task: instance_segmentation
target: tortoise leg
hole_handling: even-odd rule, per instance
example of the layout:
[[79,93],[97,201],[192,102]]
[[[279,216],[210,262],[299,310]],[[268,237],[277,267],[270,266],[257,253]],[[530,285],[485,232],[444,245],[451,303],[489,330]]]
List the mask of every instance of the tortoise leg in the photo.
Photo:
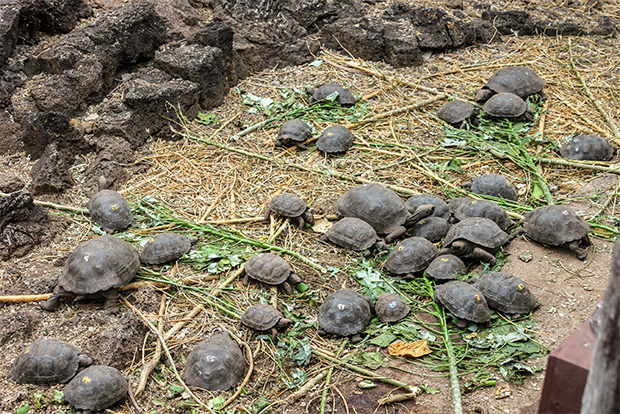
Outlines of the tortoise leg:
[[580,246],[580,241],[574,241],[568,244],[568,248],[575,254],[578,259],[582,261],[586,259],[588,253],[587,249]]
[[276,328],[274,327],[272,327],[271,330],[271,335],[273,343],[276,344],[277,342],[277,336],[278,332]]
[[465,319],[459,318],[457,316],[457,327],[463,329],[467,327],[467,321]]
[[80,354],[78,357],[78,365],[82,367],[86,367],[93,364],[94,362],[94,360],[89,356],[84,354]]
[[403,276],[403,278],[406,280],[411,280],[415,279],[415,277],[413,273],[408,273]]
[[265,221],[269,221],[270,219],[271,211],[272,213],[271,209],[268,208],[265,214],[264,215],[263,220]]
[[295,218],[298,222],[298,228],[300,229],[304,229],[305,225],[305,221],[303,217],[304,216],[299,216]]
[[118,299],[117,291],[115,288],[111,288],[102,292],[101,293],[101,294],[104,298],[104,302],[103,309],[112,311],[117,310],[116,305],[117,297]]
[[363,255],[365,258],[369,258],[371,255],[371,254],[370,250],[367,249],[363,251]]
[[311,226],[315,225],[314,224],[314,218],[313,213],[309,210],[311,209],[307,209],[302,215],[302,218]]
[[288,296],[292,296],[292,290],[291,285],[287,282],[289,281],[286,281],[282,282],[281,285],[280,285],[284,291]]
[[470,254],[470,257],[477,259],[481,261],[487,262],[491,265],[489,266],[494,266],[496,263],[496,259],[494,255],[479,247],[475,247]]
[[362,337],[360,333],[358,333],[356,334],[351,336],[350,339],[351,343],[357,343],[361,341],[362,339]]
[[40,306],[43,310],[50,311],[54,311],[58,306],[61,298],[70,297],[74,295],[61,287],[57,285],[54,290],[52,294],[45,302],[40,304]]
[[440,250],[438,255],[440,256],[443,255],[452,255],[453,253],[451,248],[449,247],[445,247]]
[[320,326],[317,330],[317,334],[320,336],[327,336],[329,333],[322,328]]
[[400,237],[406,233],[406,229],[404,226],[400,226],[390,233],[384,238],[386,243],[390,243],[394,240]]
[[244,277],[242,282],[243,286],[247,286],[249,283],[249,279],[250,279],[248,274],[246,273]]
[[300,142],[295,142],[294,144],[298,149],[302,150],[306,150],[307,148],[307,146]]

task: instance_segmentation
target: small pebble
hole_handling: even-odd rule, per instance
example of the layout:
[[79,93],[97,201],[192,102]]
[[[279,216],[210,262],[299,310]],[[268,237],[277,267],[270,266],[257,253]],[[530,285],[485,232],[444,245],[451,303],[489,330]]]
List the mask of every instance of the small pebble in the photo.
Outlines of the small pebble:
[[523,251],[518,254],[518,258],[522,261],[525,262],[529,262],[532,260],[533,256],[531,252],[529,251]]

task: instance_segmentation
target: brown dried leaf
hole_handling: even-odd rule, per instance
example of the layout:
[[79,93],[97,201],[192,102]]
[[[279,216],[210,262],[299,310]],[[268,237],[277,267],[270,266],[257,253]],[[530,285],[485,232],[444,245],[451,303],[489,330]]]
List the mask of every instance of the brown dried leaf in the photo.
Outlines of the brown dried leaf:
[[404,341],[400,341],[393,344],[388,347],[388,351],[390,355],[401,356],[420,357],[424,355],[428,354],[432,352],[429,348],[427,344],[427,339],[409,343]]

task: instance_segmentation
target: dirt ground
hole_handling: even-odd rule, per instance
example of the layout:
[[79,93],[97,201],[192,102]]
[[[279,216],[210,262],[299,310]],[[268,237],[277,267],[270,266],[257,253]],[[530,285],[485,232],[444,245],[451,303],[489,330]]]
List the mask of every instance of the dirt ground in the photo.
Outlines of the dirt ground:
[[[291,191],[307,201],[318,217],[334,213],[336,198],[357,183],[338,178],[338,173],[404,188],[403,200],[411,193],[429,192],[445,198],[457,196],[455,188],[436,180],[437,175],[457,187],[471,177],[490,172],[501,173],[517,184],[522,204],[532,206],[532,176],[513,164],[484,153],[442,147],[443,127],[434,114],[445,102],[441,100],[354,128],[357,140],[345,156],[324,157],[311,146],[308,151],[274,149],[277,128],[260,129],[238,138],[239,132],[265,119],[264,115],[249,112],[236,89],[231,90],[223,105],[210,111],[216,121],[207,125],[194,123],[180,124],[177,130],[209,140],[213,146],[183,136],[177,141],[150,141],[137,157],[136,166],[149,166],[124,185],[122,192],[131,202],[148,197],[162,201],[181,217],[196,222],[201,220],[239,231],[242,236],[271,243],[306,257],[330,270],[330,277],[295,259],[288,260],[310,288],[310,294],[289,298],[255,283],[244,288],[239,277],[221,295],[224,302],[241,309],[259,301],[271,302],[306,320],[305,338],[316,348],[336,355],[341,342],[316,335],[317,308],[328,294],[343,287],[360,288],[350,273],[361,256],[318,241],[319,231],[302,229],[279,219],[268,222],[258,220],[270,198],[278,192]],[[264,71],[242,81],[237,88],[262,98],[281,99],[279,91],[336,81],[345,84],[362,99],[366,118],[427,100],[439,93],[468,98],[500,67],[525,63],[546,80],[547,102],[532,128],[544,139],[561,145],[571,133],[597,133],[619,144],[607,122],[586,95],[567,58],[572,54],[582,77],[604,110],[617,123],[620,117],[618,85],[620,74],[617,38],[573,37],[528,37],[513,35],[500,42],[447,53],[428,54],[422,67],[397,69],[323,50],[315,64]],[[70,341],[102,363],[120,368],[135,390],[142,367],[155,350],[156,341],[135,313],[121,302],[118,315],[102,311],[100,302],[65,302],[53,313],[44,312],[34,303],[5,303],[0,310],[0,342],[5,356],[0,361],[0,413],[13,413],[28,402],[31,414],[68,412],[68,406],[54,402],[54,391],[63,388],[14,384],[9,373],[14,358],[30,343],[43,335]],[[290,392],[280,379],[293,371],[294,363],[278,354],[282,347],[237,326],[237,318],[208,303],[189,290],[147,285],[120,294],[151,320],[156,322],[164,296],[163,326],[166,331],[179,321],[186,324],[166,342],[180,371],[194,344],[222,328],[237,334],[252,349],[254,374],[226,410],[253,414],[262,403],[264,413],[318,413],[324,386],[315,386],[296,402],[282,402]],[[509,257],[501,270],[523,278],[542,305],[531,315],[537,340],[552,351],[590,315],[604,293],[613,245],[612,234],[597,228],[588,260],[579,262],[569,251],[542,246],[519,236],[505,250]],[[326,399],[326,413],[450,413],[452,404],[449,377],[389,356],[387,352],[365,342],[360,347],[367,352],[380,352],[385,360],[410,372],[381,367],[375,372],[415,386],[423,385],[440,391],[391,405],[379,406],[377,400],[400,391],[373,379],[377,387],[364,390],[359,384],[365,377],[337,366],[333,371]],[[86,216],[52,208],[54,240],[21,257],[0,264],[0,290],[3,295],[31,295],[51,292],[68,253],[80,242],[97,234]],[[555,201],[569,204],[587,219],[597,215],[599,223],[617,230],[615,219],[619,176],[582,168],[545,164],[539,166]],[[510,384],[510,396],[496,399],[497,389],[508,384],[495,371],[496,385],[462,395],[464,413],[536,413],[545,373],[543,369],[528,377],[522,385]],[[147,382],[146,391],[136,399],[142,413],[192,413],[190,396],[173,391],[177,382],[165,355]],[[236,267],[213,276],[184,262],[163,269],[160,274],[175,280],[191,276],[199,279],[194,287],[210,292],[236,271]],[[26,178],[32,163],[22,154],[0,156],[1,171]],[[65,194],[39,199],[83,209],[91,194],[78,185]],[[150,221],[138,221],[126,236],[138,245],[163,228]],[[572,16],[585,15],[592,2],[555,2],[555,12],[573,11]],[[326,360],[313,356],[305,370],[309,379],[331,366]],[[72,171],[77,184],[85,182],[84,172],[92,160],[86,159]],[[233,397],[234,390],[219,393],[197,392],[203,401]],[[136,414],[139,410],[128,401],[107,412]],[[502,5],[536,11],[537,2],[527,1]],[[204,239],[197,246],[226,244],[225,239]],[[532,367],[545,368],[545,357],[527,361]],[[618,18],[617,10],[605,4],[602,13]],[[207,309],[190,318],[186,315],[201,303]],[[318,133],[331,123],[315,121],[313,126]],[[541,146],[535,150],[553,159],[551,151]],[[140,278],[154,277],[152,271],[141,269]],[[357,349],[348,345],[341,357]],[[459,169],[448,168],[456,158]],[[615,166],[616,159],[601,166]]]

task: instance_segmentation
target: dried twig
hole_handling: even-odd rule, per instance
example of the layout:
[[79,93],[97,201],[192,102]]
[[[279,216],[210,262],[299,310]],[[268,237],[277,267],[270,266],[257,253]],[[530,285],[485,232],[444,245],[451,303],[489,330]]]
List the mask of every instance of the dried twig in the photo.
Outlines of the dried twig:
[[[73,212],[87,215],[89,214],[88,210],[76,207],[48,202],[34,199],[34,203],[41,206],[63,211],[69,211]],[[5,197],[11,195],[7,193],[0,192],[0,197]]]
[[225,401],[222,407],[225,407],[231,403],[241,392],[249,381],[254,369],[254,364],[252,352],[248,344],[238,338],[230,332],[228,332],[230,335],[240,346],[245,348],[248,360],[248,371],[245,376],[243,380],[237,388],[237,391],[229,398]]
[[363,119],[357,122],[350,124],[344,125],[348,128],[353,128],[367,123],[374,122],[399,114],[423,107],[440,100],[446,99],[449,96],[446,94],[440,94],[426,100],[399,108],[386,112],[377,115],[373,117],[367,119]]
[[[138,397],[144,392],[148,378],[159,362],[161,356],[162,346],[160,341],[157,341],[156,348],[154,353],[151,359],[148,363],[144,363],[135,392],[135,396]],[[163,317],[166,305],[166,296],[162,294],[158,316],[158,324],[157,329],[160,335],[163,335],[164,325],[164,321]]]

